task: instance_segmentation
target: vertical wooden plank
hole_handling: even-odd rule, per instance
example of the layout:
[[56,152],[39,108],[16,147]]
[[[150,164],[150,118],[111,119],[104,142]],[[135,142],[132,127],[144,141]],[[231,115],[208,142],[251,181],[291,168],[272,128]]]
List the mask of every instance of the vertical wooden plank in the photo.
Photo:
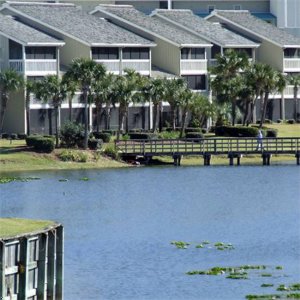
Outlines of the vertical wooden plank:
[[28,238],[24,238],[20,240],[20,259],[18,264],[19,268],[19,290],[18,299],[27,299],[27,290],[28,270]]
[[56,266],[55,262],[56,258],[56,232],[57,231],[53,230],[48,232],[48,254],[47,275],[47,299],[50,300],[55,300],[55,278]]
[[37,295],[38,299],[42,299],[45,300],[46,298],[46,284],[47,264],[47,257],[48,239],[48,235],[46,234],[41,234],[39,238],[39,250],[38,271],[38,280]]
[[59,226],[56,230],[57,230],[56,235],[56,299],[58,300],[62,300],[63,298],[63,293],[64,273],[64,233],[63,226]]
[[4,241],[0,241],[0,299],[5,299],[5,261],[4,263],[5,257],[5,245]]

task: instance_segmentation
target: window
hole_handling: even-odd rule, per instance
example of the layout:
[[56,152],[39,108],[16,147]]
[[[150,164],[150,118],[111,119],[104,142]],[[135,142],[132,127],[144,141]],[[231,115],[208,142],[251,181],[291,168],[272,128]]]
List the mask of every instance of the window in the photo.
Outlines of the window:
[[26,59],[56,59],[56,48],[54,47],[26,47],[25,49]]
[[168,1],[159,1],[159,8],[162,9],[168,9]]
[[241,10],[241,8],[242,10],[241,5],[234,5],[233,8],[235,10]]
[[214,9],[215,11],[215,5],[209,5],[208,8],[208,12],[211,13]]
[[109,48],[111,47],[105,48],[93,47],[92,50],[92,58],[95,60],[108,60],[119,59],[119,49],[117,48]]
[[149,58],[149,48],[124,48],[123,51],[123,59],[129,59],[136,60],[143,59],[148,60]]
[[300,48],[288,48],[284,49],[284,57],[287,58],[300,58]]
[[22,46],[19,44],[11,40],[9,40],[9,59],[22,59]]
[[205,49],[203,48],[182,48],[181,51],[181,59],[205,59]]
[[[233,50],[237,53],[244,53],[249,57],[247,58],[252,58],[252,48],[233,48]],[[227,49],[224,49],[224,53],[225,53]]]
[[216,59],[216,56],[221,54],[221,47],[216,45],[212,45],[214,46],[211,48],[211,57],[212,59]]
[[206,90],[206,75],[184,75],[186,76],[181,76],[185,79],[186,79],[188,87],[189,88],[193,90]]

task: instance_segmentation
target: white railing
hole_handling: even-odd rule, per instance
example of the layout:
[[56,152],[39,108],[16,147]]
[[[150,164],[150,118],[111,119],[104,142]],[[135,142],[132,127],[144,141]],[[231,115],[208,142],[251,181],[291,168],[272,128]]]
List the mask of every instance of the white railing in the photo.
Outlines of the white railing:
[[119,74],[120,70],[120,60],[95,60],[95,62],[100,63],[104,65],[106,67],[107,71],[117,73]]
[[150,60],[123,60],[122,63],[122,70],[127,69],[133,69],[137,71],[137,72],[150,73]]
[[56,59],[40,60],[27,59],[26,61],[25,59],[25,63],[26,69],[25,67],[26,72],[56,72],[57,68],[57,61]]
[[284,71],[300,71],[300,58],[288,58],[290,59],[284,58]]
[[217,63],[217,59],[210,59],[209,62],[209,67],[216,67]]
[[17,72],[23,72],[24,70],[23,64],[23,60],[9,60],[9,68],[16,71]]
[[185,74],[189,73],[202,72],[207,72],[207,60],[181,60],[181,73],[185,73]]
[[286,96],[293,97],[294,95],[294,86],[292,85],[288,85],[284,90],[284,96]]

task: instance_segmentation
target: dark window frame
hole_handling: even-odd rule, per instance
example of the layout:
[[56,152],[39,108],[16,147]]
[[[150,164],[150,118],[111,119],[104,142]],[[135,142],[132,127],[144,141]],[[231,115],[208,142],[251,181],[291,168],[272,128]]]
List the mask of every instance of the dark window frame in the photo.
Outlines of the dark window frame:
[[26,46],[25,49],[25,55],[26,59],[41,60],[46,60],[50,59],[55,60],[56,58],[56,47],[40,47],[30,46]]
[[149,60],[150,58],[150,49],[146,47],[127,47],[122,49],[122,59],[125,60]]
[[192,89],[193,90],[205,90],[207,89],[206,76],[205,74],[200,74],[198,75],[185,75],[181,76],[187,81],[188,88]]
[[291,58],[300,59],[300,48],[288,48],[284,49],[284,58]]
[[97,60],[119,60],[119,48],[117,47],[92,47],[92,59]]
[[205,59],[205,48],[186,48],[186,47],[181,49],[181,59],[184,60],[201,60]]

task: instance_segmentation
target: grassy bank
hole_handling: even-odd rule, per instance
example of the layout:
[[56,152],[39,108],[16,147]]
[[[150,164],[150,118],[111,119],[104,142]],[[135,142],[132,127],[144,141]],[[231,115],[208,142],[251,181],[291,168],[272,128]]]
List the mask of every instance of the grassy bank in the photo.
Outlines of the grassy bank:
[[[88,157],[87,162],[65,162],[60,160],[58,156],[64,149],[57,149],[51,154],[38,153],[31,151],[27,148],[24,140],[15,140],[11,141],[7,140],[0,140],[0,173],[8,172],[21,171],[46,170],[60,170],[83,169],[119,168],[128,166],[127,164],[99,155],[93,151],[85,151]],[[75,152],[83,152],[80,150],[71,150]]]
[[49,227],[55,223],[53,221],[39,220],[22,219],[8,218],[0,218],[0,238],[10,237],[18,235],[21,235],[26,233],[39,231],[43,230]]
[[[96,169],[113,168],[130,167],[128,164],[105,157],[94,151],[84,151],[88,158],[86,162],[66,162],[59,159],[59,155],[64,149],[56,149],[52,154],[43,154],[34,152],[27,148],[24,140],[10,140],[0,139],[0,173],[20,171],[49,170],[61,170],[84,169]],[[267,128],[273,128],[278,130],[278,137],[300,137],[300,124],[267,124]],[[242,165],[256,164],[260,165],[262,162],[261,155],[256,155],[244,156],[241,160]],[[199,165],[203,165],[203,157],[184,157],[182,161],[182,166]],[[271,163],[286,162],[284,161],[293,163],[295,159],[294,155],[284,155],[276,156],[274,155],[271,159]],[[228,158],[225,156],[212,156],[211,165],[228,165]],[[157,160],[164,163],[171,163],[174,161],[169,157],[156,157]],[[74,151],[82,152],[82,150],[71,150]]]

